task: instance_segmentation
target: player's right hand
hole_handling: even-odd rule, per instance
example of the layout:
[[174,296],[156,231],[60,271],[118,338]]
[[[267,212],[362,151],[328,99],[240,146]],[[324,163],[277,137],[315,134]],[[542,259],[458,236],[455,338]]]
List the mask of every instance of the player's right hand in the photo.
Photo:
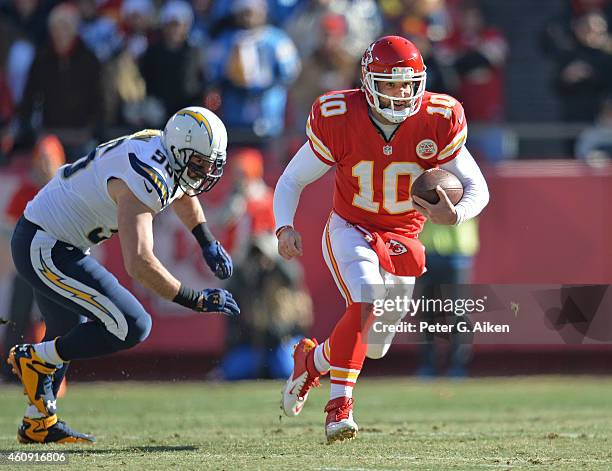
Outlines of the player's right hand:
[[281,256],[286,259],[289,260],[296,256],[300,256],[303,255],[302,241],[301,236],[293,227],[287,227],[282,230],[278,236],[278,251]]
[[196,310],[202,312],[210,312],[221,313],[233,317],[240,314],[240,308],[229,291],[223,289],[211,288],[200,291]]

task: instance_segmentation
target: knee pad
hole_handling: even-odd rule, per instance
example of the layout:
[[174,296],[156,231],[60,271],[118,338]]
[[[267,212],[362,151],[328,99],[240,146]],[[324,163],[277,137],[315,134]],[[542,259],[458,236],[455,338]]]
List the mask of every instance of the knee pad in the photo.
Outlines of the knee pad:
[[[395,335],[394,331],[376,331],[373,323],[368,332],[368,346],[366,356],[371,359],[379,359],[385,356],[393,342]],[[379,322],[386,326],[387,325],[393,325],[397,326],[403,316],[400,317],[399,313],[394,313],[394,315],[389,315],[381,317],[377,317],[373,322]]]
[[366,357],[370,359],[379,359],[385,356],[389,349],[391,345],[390,343],[388,344],[369,344],[366,353]]

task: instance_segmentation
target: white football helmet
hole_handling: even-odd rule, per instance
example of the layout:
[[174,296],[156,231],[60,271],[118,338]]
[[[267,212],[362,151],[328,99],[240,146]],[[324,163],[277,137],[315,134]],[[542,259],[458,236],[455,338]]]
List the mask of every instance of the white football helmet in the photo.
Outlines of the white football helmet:
[[203,192],[210,191],[222,176],[224,166],[226,162],[227,132],[223,122],[211,111],[203,107],[192,106],[182,109],[174,114],[168,121],[162,133],[161,140],[171,159],[175,176],[175,180],[182,190],[191,197]]

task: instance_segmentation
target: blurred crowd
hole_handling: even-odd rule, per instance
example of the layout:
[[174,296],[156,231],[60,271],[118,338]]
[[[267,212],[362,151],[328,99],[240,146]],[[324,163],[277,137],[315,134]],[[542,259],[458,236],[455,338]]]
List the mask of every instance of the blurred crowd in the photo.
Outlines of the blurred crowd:
[[612,158],[612,36],[609,31],[612,18],[612,2],[608,0],[570,0],[568,8],[546,25],[543,36],[544,51],[556,64],[556,74],[555,86],[561,107],[562,120],[569,122],[590,123],[592,127],[586,130],[578,137],[574,150],[576,157],[593,163]]
[[[195,0],[0,0],[0,160],[31,150],[40,135],[55,134],[65,147],[68,161],[75,160],[97,143],[144,127],[159,128],[173,112],[186,105],[203,104],[220,114],[228,127],[232,144],[258,148],[284,162],[303,139],[304,122],[314,98],[325,91],[359,86],[359,58],[369,43],[382,34],[400,34],[414,41],[421,50],[428,66],[428,90],[449,93],[461,99],[471,124],[485,123],[489,126],[503,123],[506,115],[505,93],[509,45],[506,34],[486,20],[496,2],[485,0]],[[610,0],[559,0],[559,13],[543,26],[541,54],[555,65],[555,77],[550,80],[562,109],[559,118],[568,122],[592,123],[596,129],[578,143],[580,157],[602,146],[610,132],[608,104],[612,95],[612,40],[608,25],[612,15]]]
[[402,34],[419,45],[428,64],[429,90],[454,94],[462,100],[471,121],[498,122],[504,119],[504,94],[503,71],[509,48],[502,32],[486,24],[480,4],[470,0],[192,0],[77,0],[69,2],[54,0],[0,0],[0,151],[3,157],[31,149],[40,135],[55,134],[65,146],[68,161],[75,160],[100,141],[141,128],[162,126],[169,115],[185,105],[202,104],[216,111],[225,120],[233,144],[257,148],[284,161],[303,137],[305,120],[314,98],[325,91],[359,86],[359,58],[369,43],[384,33]]

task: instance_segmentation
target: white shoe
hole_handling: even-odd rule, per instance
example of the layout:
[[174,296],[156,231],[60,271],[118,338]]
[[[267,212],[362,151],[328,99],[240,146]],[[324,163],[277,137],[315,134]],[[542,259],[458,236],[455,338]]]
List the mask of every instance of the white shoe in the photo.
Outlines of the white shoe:
[[353,398],[341,397],[329,401],[325,408],[327,415],[325,428],[327,443],[330,444],[338,441],[351,440],[356,437],[358,430],[358,426],[354,420],[352,410],[353,402]]
[[318,387],[320,374],[314,366],[314,349],[317,345],[316,339],[310,339],[304,338],[295,346],[293,355],[294,361],[294,366],[292,374],[287,381],[284,387],[282,395],[282,408],[285,415],[292,417],[298,415],[301,411],[308,396],[310,390],[313,386]]

